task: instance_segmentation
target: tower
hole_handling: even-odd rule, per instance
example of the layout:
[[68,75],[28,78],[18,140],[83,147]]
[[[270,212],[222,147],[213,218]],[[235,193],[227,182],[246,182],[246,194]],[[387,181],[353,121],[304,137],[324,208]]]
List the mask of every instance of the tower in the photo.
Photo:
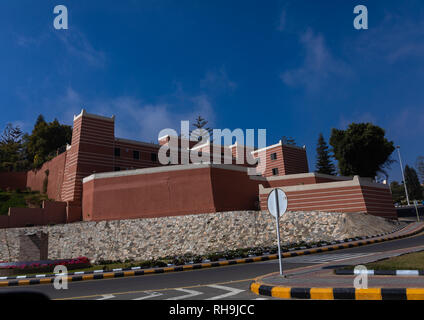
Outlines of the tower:
[[87,113],[83,108],[79,115],[74,116],[71,146],[67,146],[67,152],[64,177],[62,192],[62,201],[75,201],[80,202],[82,198],[82,179],[96,172],[104,172],[113,171],[114,167],[114,124],[115,116],[110,118]]

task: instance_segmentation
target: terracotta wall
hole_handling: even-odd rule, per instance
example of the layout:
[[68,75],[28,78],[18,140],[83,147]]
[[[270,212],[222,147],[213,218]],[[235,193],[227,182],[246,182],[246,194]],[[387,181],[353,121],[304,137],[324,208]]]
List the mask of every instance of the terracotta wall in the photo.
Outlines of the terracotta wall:
[[41,208],[9,208],[9,218],[7,226],[0,226],[3,228],[19,227],[23,227],[33,225],[44,225],[44,210]]
[[[288,197],[288,211],[310,211],[341,212],[365,212],[369,214],[386,217],[393,218],[397,217],[395,209],[392,202],[389,188],[383,185],[366,181],[367,180],[356,177],[349,181],[330,182],[312,185],[302,185],[281,187]],[[272,188],[260,188],[260,198],[261,210],[267,210],[267,197]]]
[[0,189],[5,189],[9,188],[14,190],[19,189],[24,189],[26,188],[27,180],[27,172],[0,172]]
[[253,210],[258,210],[259,206],[259,195],[258,197],[259,184],[267,185],[265,178],[259,179],[251,178],[245,172],[213,168],[211,170],[211,180],[213,188],[213,195],[215,206],[215,212],[228,211]]
[[[115,148],[120,148],[120,157],[114,156],[114,170],[119,167],[121,171],[122,170],[145,168],[159,166],[160,164],[158,160],[154,161],[152,159],[152,154],[155,154],[157,157],[159,146],[157,145],[133,141],[122,139],[115,139]],[[134,151],[139,151],[139,159],[134,158]]]
[[126,176],[121,176],[114,178],[95,179],[83,184],[83,221],[91,221],[138,218],[147,217],[169,216],[203,212],[215,212],[209,168],[202,168],[193,170],[183,170]]
[[81,221],[81,207],[73,206],[72,203],[52,201],[43,201],[42,208],[10,208],[8,216],[0,216],[0,228],[17,228],[32,225],[44,225],[61,224],[79,221]]
[[9,208],[9,214],[6,216],[0,216],[0,228],[20,228],[32,225],[39,226],[54,224],[60,224],[81,221],[81,207],[78,206],[71,202],[53,201],[43,201],[43,205],[42,208]]
[[68,150],[68,157],[66,165],[65,176],[62,194],[62,200],[67,201],[81,201],[82,193],[82,179],[96,172],[108,172],[114,170],[114,118],[107,118],[88,114],[83,110],[80,115],[74,117],[71,147]]
[[396,209],[394,208],[392,195],[389,190],[385,189],[368,187],[369,186],[363,186],[362,189],[363,194],[367,210],[368,213],[379,216],[390,216],[397,215]]
[[286,145],[282,145],[282,151],[284,163],[284,174],[288,175],[291,174],[305,173],[309,172],[308,164],[307,159],[306,149],[295,146]]
[[67,152],[65,152],[47,162],[43,164],[41,168],[37,170],[28,171],[27,176],[27,187],[31,188],[31,190],[43,192],[43,182],[46,176],[45,172],[49,169],[47,192],[48,198],[54,200],[61,201],[61,192],[64,175],[65,165],[67,154]]
[[152,173],[127,175],[123,172],[121,176],[105,178],[105,174],[94,175],[92,180],[87,179],[83,185],[83,220],[107,220],[155,217],[214,212],[229,210],[244,210],[255,209],[255,204],[258,200],[258,184],[265,181],[249,179],[244,169],[231,170],[219,168],[213,165],[186,165],[177,167],[191,168],[172,170],[169,166],[166,170],[162,168],[148,169]]
[[[273,169],[278,168],[278,176],[293,174],[305,173],[309,172],[306,151],[305,149],[297,146],[283,145],[280,140],[278,144],[262,149],[258,150],[253,153],[255,157],[259,157],[261,161],[257,168],[264,172],[262,173],[266,177],[270,177],[274,176]],[[271,159],[272,154],[276,155],[276,159]]]

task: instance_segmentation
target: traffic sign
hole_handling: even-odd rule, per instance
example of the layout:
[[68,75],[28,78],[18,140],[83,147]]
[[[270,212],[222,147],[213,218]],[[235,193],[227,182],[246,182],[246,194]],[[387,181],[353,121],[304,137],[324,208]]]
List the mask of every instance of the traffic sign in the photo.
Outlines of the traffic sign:
[[275,217],[278,218],[280,217],[286,212],[288,203],[287,201],[287,197],[283,190],[279,189],[280,188],[276,188],[272,190],[268,196],[268,209],[271,214]]
[[287,197],[283,190],[279,189],[280,188],[275,188],[269,193],[267,203],[269,212],[275,217],[276,223],[277,236],[278,250],[279,263],[280,271],[280,275],[283,275],[281,255],[280,235],[279,226],[279,217],[283,215],[287,211],[288,202]]

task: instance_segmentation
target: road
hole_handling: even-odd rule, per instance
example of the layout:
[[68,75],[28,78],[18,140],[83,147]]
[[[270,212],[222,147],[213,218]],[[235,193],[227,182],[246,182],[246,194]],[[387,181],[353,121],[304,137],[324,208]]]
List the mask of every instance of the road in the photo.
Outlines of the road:
[[[67,290],[55,290],[52,284],[0,288],[0,292],[7,290],[11,291],[26,290],[41,292],[53,299],[113,300],[118,299],[133,300],[166,299],[170,300],[197,299],[203,300],[208,299],[235,299],[242,300],[265,299],[250,292],[249,285],[254,278],[269,273],[278,271],[278,260],[213,268],[171,273],[146,275],[135,277],[115,278],[74,282],[69,282]],[[418,246],[424,244],[424,232],[413,237],[358,247],[345,249],[332,252],[301,256],[283,259],[283,269],[292,271],[309,266],[332,262],[327,268],[348,264],[347,259],[366,257],[370,258],[374,254],[405,248]]]

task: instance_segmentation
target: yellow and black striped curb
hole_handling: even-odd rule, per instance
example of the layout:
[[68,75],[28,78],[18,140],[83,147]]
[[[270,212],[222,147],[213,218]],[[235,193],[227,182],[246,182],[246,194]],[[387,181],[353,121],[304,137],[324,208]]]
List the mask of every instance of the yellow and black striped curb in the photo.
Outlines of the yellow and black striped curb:
[[269,286],[254,281],[250,286],[250,290],[255,294],[269,296],[284,299],[300,299],[323,300],[424,300],[424,288],[370,288],[366,289],[344,288],[315,288],[293,287]]
[[[190,264],[179,266],[166,267],[160,268],[142,269],[138,267],[122,269],[118,271],[110,271],[98,272],[90,271],[89,273],[69,275],[63,276],[70,282],[89,280],[116,278],[131,276],[135,276],[157,274],[172,272],[176,272],[201,269],[224,266],[249,263],[278,259],[278,253],[268,255],[230,260],[195,264]],[[324,252],[355,247],[403,238],[414,235],[424,230],[424,224],[418,228],[411,232],[395,236],[390,236],[374,239],[359,241],[352,243],[346,243],[323,247],[312,248],[305,250],[299,250],[281,253],[282,258],[294,257],[297,256]],[[53,283],[56,275],[51,275],[38,278],[27,278],[24,276],[12,280],[0,281],[0,287],[10,286],[31,285]]]

